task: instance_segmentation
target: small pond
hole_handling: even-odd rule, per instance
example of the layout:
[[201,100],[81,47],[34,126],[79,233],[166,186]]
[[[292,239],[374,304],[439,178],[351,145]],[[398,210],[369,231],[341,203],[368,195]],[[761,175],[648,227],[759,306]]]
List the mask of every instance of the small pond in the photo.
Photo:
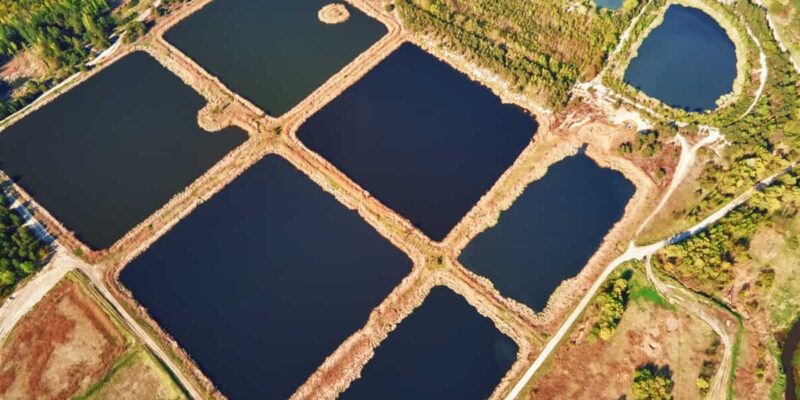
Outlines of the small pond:
[[233,91],[248,99],[272,116],[281,116],[384,35],[387,31],[384,25],[347,3],[350,18],[343,23],[332,25],[322,23],[317,16],[318,12],[330,0],[215,0],[168,31],[165,38],[228,86]]
[[203,98],[145,53],[133,53],[0,133],[0,168],[13,178],[44,207],[91,248],[102,249],[110,246],[196,179],[234,148],[248,139],[246,133],[233,127],[216,133],[205,132],[197,125],[197,113],[206,104]]
[[411,269],[411,261],[353,212],[348,210],[287,162],[275,156],[268,156],[198,208],[122,271],[120,280],[149,311],[153,317],[192,357],[223,394],[232,399],[287,399],[344,340],[365,324],[372,309],[380,303]]
[[625,207],[634,192],[634,187],[620,172],[600,167],[586,155],[582,153],[561,161],[550,167],[545,177],[531,183],[509,209],[501,214],[498,224],[478,235],[461,253],[460,260],[465,267],[491,280],[500,293],[521,302],[538,312],[543,309],[553,291],[563,280],[573,277],[583,268],[614,224],[622,217]]
[[616,10],[622,5],[623,1],[624,0],[595,0],[595,3],[597,7],[611,10]]
[[512,163],[529,143],[537,128],[534,119],[518,107],[503,104],[490,91],[413,45],[405,44],[354,85],[312,117],[299,129],[298,136],[304,144],[324,157],[385,204],[407,218],[434,240],[440,241],[474,205]]
[[717,108],[716,101],[723,95],[731,92],[736,75],[736,60],[735,46],[723,28],[711,17],[700,9],[671,4],[666,12],[663,23],[654,29],[645,39],[638,51],[638,55],[631,61],[625,73],[624,80],[631,85],[642,90],[646,94],[674,107],[694,111],[703,111]]
[[399,325],[376,350],[374,358],[364,367],[361,378],[353,382],[350,388],[340,396],[340,400],[409,399],[484,399],[489,397],[516,359],[517,345],[497,330],[492,321],[482,316],[460,296],[443,287],[436,287],[429,294],[422,306],[404,320]]

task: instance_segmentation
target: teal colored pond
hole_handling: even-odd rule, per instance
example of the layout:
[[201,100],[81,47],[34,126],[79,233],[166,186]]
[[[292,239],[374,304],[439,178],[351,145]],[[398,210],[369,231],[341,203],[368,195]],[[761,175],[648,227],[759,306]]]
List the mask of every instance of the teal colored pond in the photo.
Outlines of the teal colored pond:
[[543,309],[552,293],[561,282],[576,275],[585,265],[598,248],[611,227],[622,217],[625,207],[634,192],[634,187],[621,173],[600,167],[583,153],[561,161],[550,167],[545,177],[530,184],[509,210],[502,213],[498,223],[474,238],[462,252],[459,259],[465,267],[491,280],[502,295],[510,297],[527,305],[537,312]]
[[287,399],[345,339],[364,326],[372,309],[380,303],[411,269],[411,261],[353,212],[348,210],[287,162],[276,156],[269,156],[248,170],[207,202],[200,206],[121,272],[120,280],[158,323],[186,350],[224,395],[232,399]]
[[429,294],[422,306],[404,320],[399,325],[376,350],[374,358],[367,363],[360,378],[352,383],[350,388],[340,396],[341,400],[464,399],[484,399],[489,397],[516,359],[517,345],[498,331],[492,322],[481,315],[457,294],[443,287],[436,287]]
[[107,248],[190,184],[234,148],[248,139],[246,133],[236,128],[231,128],[215,133],[208,133],[197,126],[197,113],[206,104],[204,99],[145,53],[133,53],[0,133],[0,167],[80,239],[93,249]]
[[600,8],[610,9],[611,10],[615,10],[619,8],[622,4],[623,0],[595,0],[596,6]]
[[654,29],[645,39],[625,73],[624,80],[631,85],[642,90],[646,94],[674,107],[694,111],[703,111],[717,108],[716,101],[723,95],[732,91],[736,73],[736,59],[735,46],[723,28],[711,17],[699,9],[677,5],[671,5],[666,12],[663,23]]
[[383,203],[407,218],[433,240],[441,241],[513,162],[530,142],[537,128],[535,120],[520,108],[502,103],[488,90],[411,44],[405,44],[355,84],[304,123],[296,134],[306,146],[324,157]]
[[215,0],[168,31],[165,38],[215,76],[233,91],[248,99],[272,116],[281,116],[384,35],[387,31],[384,25],[345,2],[351,17],[341,24],[331,25],[320,22],[317,15],[319,9],[331,2],[324,0],[287,1],[283,0]]

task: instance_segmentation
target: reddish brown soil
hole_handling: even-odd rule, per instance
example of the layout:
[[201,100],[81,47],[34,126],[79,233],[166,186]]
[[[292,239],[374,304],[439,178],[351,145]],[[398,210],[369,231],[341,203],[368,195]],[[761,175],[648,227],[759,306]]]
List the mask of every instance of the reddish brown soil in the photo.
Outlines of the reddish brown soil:
[[79,394],[104,375],[125,348],[125,339],[117,330],[114,324],[100,307],[84,293],[79,285],[69,280],[63,280],[27,315],[18,324],[0,350],[0,399],[67,399]]
[[589,324],[584,320],[553,356],[550,369],[533,384],[528,394],[528,399],[623,399],[631,386],[635,369],[647,363],[653,363],[659,366],[668,365],[673,373],[673,378],[676,383],[673,393],[679,399],[699,398],[700,394],[695,383],[707,349],[714,336],[710,328],[700,321],[685,314],[671,311],[647,302],[631,305],[625,314],[616,333],[607,341],[588,336]]

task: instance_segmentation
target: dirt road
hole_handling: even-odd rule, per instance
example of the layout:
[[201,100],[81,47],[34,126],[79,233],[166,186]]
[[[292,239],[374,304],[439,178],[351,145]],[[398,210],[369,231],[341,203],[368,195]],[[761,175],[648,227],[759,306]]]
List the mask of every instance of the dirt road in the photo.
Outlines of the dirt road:
[[180,384],[192,398],[199,399],[203,398],[193,385],[193,381],[185,376],[182,371],[163,350],[158,344],[136,321],[121,305],[108,289],[103,278],[103,272],[85,263],[81,263],[78,267],[100,293],[105,300],[109,303],[123,320],[127,327],[167,368],[174,376],[178,380]]
[[736,335],[727,324],[713,315],[714,306],[710,305],[700,296],[682,287],[678,287],[661,281],[653,271],[651,265],[651,257],[647,256],[644,263],[647,276],[658,292],[675,305],[708,324],[719,337],[723,346],[723,354],[716,374],[711,382],[706,398],[711,400],[726,399],[726,389],[730,380],[733,356],[733,346]]
[[675,139],[679,144],[681,148],[680,158],[675,170],[672,180],[667,190],[658,204],[637,230],[636,235],[639,235],[655,215],[657,215],[671,197],[673,193],[684,180],[693,166],[696,160],[697,151],[702,148],[719,140],[722,136],[717,129],[706,127],[708,133],[706,137],[699,141],[693,146],[690,147],[687,141],[680,133],[676,134]]
[[[539,355],[506,397],[506,400],[515,400],[533,376],[567,335],[575,323],[582,314],[600,288],[614,270],[624,262],[632,260],[641,260],[647,258],[665,246],[682,241],[704,230],[734,209],[745,202],[762,187],[771,184],[775,179],[794,167],[796,161],[788,167],[767,177],[694,226],[681,233],[646,246],[638,246],[631,242],[626,252],[609,264],[603,271],[559,329],[553,334]],[[729,375],[731,365],[720,365],[720,372]],[[726,346],[725,352],[731,351],[728,344],[723,342]]]
[[51,260],[35,277],[19,288],[15,292],[0,308],[0,344],[4,341],[17,322],[41,300],[47,293],[51,289],[70,271],[75,269],[77,265],[65,249],[59,248]]

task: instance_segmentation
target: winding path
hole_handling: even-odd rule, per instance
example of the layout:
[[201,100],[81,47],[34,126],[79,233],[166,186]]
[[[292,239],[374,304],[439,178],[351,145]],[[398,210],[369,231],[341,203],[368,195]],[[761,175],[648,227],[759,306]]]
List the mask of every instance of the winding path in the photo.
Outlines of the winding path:
[[[600,274],[586,293],[561,326],[551,337],[539,355],[506,397],[505,400],[513,400],[517,398],[525,386],[567,335],[575,323],[581,316],[597,292],[613,271],[622,263],[633,260],[641,260],[647,258],[665,246],[682,241],[704,230],[734,209],[748,200],[760,188],[770,184],[777,178],[793,168],[796,161],[788,167],[767,177],[697,224],[678,234],[655,243],[644,246],[637,246],[632,240],[625,252],[609,264]],[[730,375],[730,365],[721,365],[719,374],[724,373]],[[726,352],[733,351],[726,348]],[[722,368],[727,366],[727,371]]]
[[676,134],[675,139],[679,144],[681,148],[680,158],[674,172],[673,177],[667,190],[654,210],[647,217],[636,232],[637,237],[649,223],[655,215],[657,215],[671,197],[673,193],[684,180],[693,166],[696,160],[696,155],[698,150],[719,140],[722,136],[718,129],[707,127],[702,127],[708,134],[694,145],[690,147],[687,141],[680,133]]
[[682,287],[678,287],[661,281],[653,271],[651,264],[651,256],[647,256],[644,263],[647,276],[656,289],[660,293],[672,303],[683,310],[705,322],[720,337],[723,348],[723,355],[716,373],[710,384],[706,399],[717,400],[726,398],[726,389],[731,376],[730,372],[733,364],[733,346],[736,334],[728,331],[726,323],[713,316],[713,306],[708,304],[702,297]]
[[753,40],[760,52],[759,56],[760,68],[759,72],[760,82],[759,86],[754,95],[754,99],[750,106],[742,115],[740,119],[750,114],[756,105],[762,94],[766,84],[768,76],[768,67],[766,55],[760,42],[752,32],[749,26],[746,24],[746,29],[749,36]]

